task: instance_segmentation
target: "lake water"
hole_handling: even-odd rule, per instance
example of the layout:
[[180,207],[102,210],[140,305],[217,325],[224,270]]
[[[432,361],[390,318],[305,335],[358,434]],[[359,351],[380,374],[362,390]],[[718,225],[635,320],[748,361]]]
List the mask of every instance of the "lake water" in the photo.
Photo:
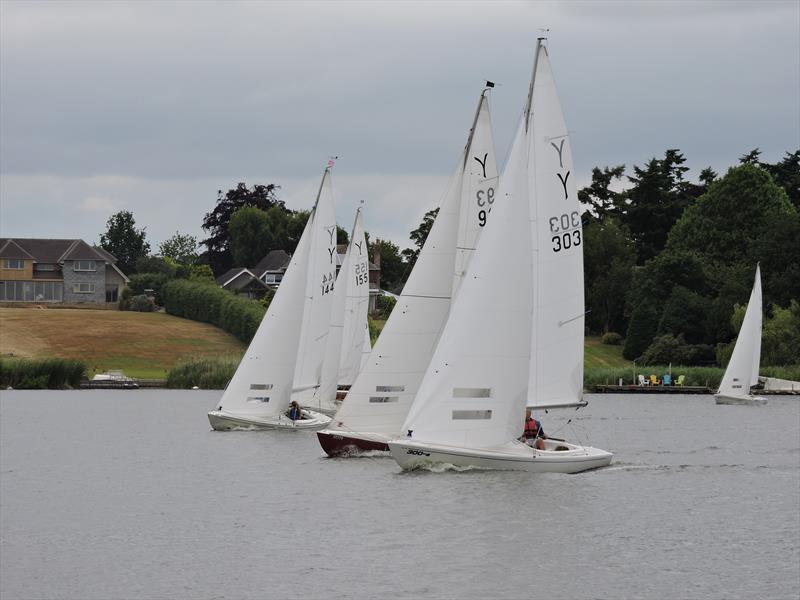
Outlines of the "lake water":
[[577,475],[476,471],[402,473],[391,458],[326,459],[311,432],[212,432],[205,417],[219,392],[127,391],[41,392],[0,392],[0,596],[4,600],[27,598],[105,599],[110,598],[545,598],[795,598],[800,596],[800,398],[772,397],[765,407],[716,406],[711,396],[594,395],[586,409],[542,416],[546,432],[614,451],[612,467]]

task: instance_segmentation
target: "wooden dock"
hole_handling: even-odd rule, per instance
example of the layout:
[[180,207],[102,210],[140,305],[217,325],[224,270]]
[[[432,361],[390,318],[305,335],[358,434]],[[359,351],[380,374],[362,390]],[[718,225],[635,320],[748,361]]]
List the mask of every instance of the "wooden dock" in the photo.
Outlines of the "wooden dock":
[[651,394],[713,394],[715,390],[705,386],[655,385],[609,385],[597,384],[592,387],[592,391],[596,393],[628,393]]

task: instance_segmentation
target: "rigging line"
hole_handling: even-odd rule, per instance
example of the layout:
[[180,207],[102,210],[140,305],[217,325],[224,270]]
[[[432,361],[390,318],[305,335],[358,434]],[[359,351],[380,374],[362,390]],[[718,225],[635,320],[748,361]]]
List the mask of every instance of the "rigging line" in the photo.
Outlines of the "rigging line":
[[401,298],[418,298],[437,299],[450,300],[452,296],[440,296],[424,295],[410,294],[406,294],[401,296]]

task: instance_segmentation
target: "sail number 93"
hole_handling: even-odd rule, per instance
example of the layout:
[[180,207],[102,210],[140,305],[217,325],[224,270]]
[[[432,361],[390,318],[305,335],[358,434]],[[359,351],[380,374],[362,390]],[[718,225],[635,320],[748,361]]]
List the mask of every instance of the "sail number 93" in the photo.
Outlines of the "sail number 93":
[[495,189],[491,187],[486,190],[478,190],[476,194],[477,204],[479,208],[477,216],[478,216],[479,226],[484,227],[487,221],[487,215],[491,210],[494,199]]
[[580,228],[581,224],[580,214],[576,211],[569,213],[565,213],[549,219],[550,232],[555,235],[551,236],[552,250],[555,252],[568,249],[574,246],[578,246],[582,243],[581,230]]

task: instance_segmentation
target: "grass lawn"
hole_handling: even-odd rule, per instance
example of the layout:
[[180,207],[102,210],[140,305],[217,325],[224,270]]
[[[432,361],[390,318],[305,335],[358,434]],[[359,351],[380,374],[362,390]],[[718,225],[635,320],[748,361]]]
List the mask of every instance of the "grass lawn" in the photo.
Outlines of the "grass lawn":
[[35,358],[57,357],[81,360],[86,363],[90,378],[94,373],[114,369],[122,369],[126,375],[139,378],[163,379],[171,368],[182,359],[229,356],[239,359],[246,348],[239,340],[214,326],[159,313],[144,313],[106,310],[70,309],[0,308],[0,355]]
[[622,357],[622,345],[615,346],[602,344],[600,336],[590,336],[585,338],[584,349],[584,367],[587,369],[599,367],[632,367],[632,363]]

